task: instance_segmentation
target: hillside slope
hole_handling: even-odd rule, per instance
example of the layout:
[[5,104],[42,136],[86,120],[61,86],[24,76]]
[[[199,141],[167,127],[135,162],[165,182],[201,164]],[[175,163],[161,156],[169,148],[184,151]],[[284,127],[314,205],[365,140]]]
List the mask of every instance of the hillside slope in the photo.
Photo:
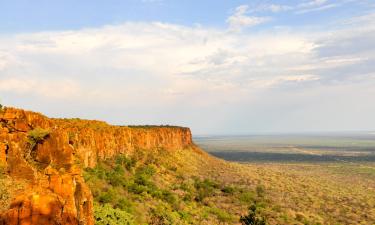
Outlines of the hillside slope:
[[[152,179],[157,192],[150,192],[152,199],[145,200],[144,204],[156,205],[171,188],[172,184],[187,185],[182,181],[191,181],[196,195],[200,195],[207,189],[219,197],[214,198],[219,201],[223,200],[223,205],[235,213],[235,217],[201,199],[197,204],[193,200],[189,213],[194,214],[193,209],[209,215],[200,215],[209,224],[219,223],[218,217],[222,216],[221,220],[237,223],[240,213],[247,209],[246,205],[237,204],[238,207],[231,208],[231,201],[222,190],[224,184],[218,184],[206,178],[222,176],[217,168],[224,168],[229,165],[222,161],[208,155],[193,144],[189,128],[164,126],[163,127],[149,126],[130,127],[112,126],[100,121],[92,121],[76,119],[51,119],[37,113],[11,108],[4,108],[0,114],[0,163],[2,170],[1,180],[6,187],[6,195],[1,199],[0,218],[0,225],[6,225],[33,224],[37,225],[50,224],[94,224],[94,200],[91,192],[83,177],[84,170],[87,179],[99,166],[107,166],[107,174],[114,170],[115,158],[121,156],[138,160],[133,170],[133,176],[141,168],[149,165],[156,169],[157,175]],[[173,193],[167,193],[174,198],[182,198],[176,189]],[[115,186],[108,183],[103,190],[108,192],[108,186]],[[143,218],[143,222],[152,224],[153,222]],[[230,168],[225,174],[230,177]],[[182,207],[185,203],[181,202],[177,207]],[[195,223],[199,218],[189,220]],[[205,197],[209,197],[214,194],[208,193]],[[146,207],[150,211],[155,209]],[[126,197],[125,192],[120,193]],[[88,183],[93,185],[92,180]],[[157,195],[161,191],[162,195]]]
[[8,199],[13,199],[9,208],[1,214],[0,224],[89,224],[94,224],[93,217],[93,198],[82,176],[82,169],[86,167],[94,167],[98,161],[113,157],[119,154],[131,154],[140,149],[147,149],[162,148],[166,151],[172,151],[178,149],[195,148],[192,143],[191,134],[189,128],[171,127],[127,127],[111,126],[103,122],[81,120],[51,119],[37,113],[11,108],[5,108],[0,114],[0,162],[10,179],[23,183],[22,189],[15,190]]
[[240,224],[240,216],[250,214],[247,207],[256,206],[255,220],[261,221],[265,217],[268,224],[375,224],[375,183],[373,166],[369,164],[361,166],[341,164],[252,164],[244,165],[224,161],[209,155],[194,144],[189,128],[166,126],[111,126],[104,122],[75,119],[51,119],[37,113],[11,108],[6,108],[0,111],[0,225],[50,225],[136,224]]

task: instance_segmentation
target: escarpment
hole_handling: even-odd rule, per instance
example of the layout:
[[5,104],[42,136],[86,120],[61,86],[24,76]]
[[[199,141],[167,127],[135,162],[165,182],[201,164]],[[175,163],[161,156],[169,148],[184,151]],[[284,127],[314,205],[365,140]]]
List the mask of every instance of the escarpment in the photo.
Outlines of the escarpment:
[[130,154],[139,151],[156,148],[161,148],[167,151],[187,148],[193,144],[191,134],[188,128],[164,126],[166,127],[149,126],[141,127],[112,126],[100,121],[92,121],[76,119],[51,119],[37,113],[11,108],[5,108],[0,113],[0,163],[5,169],[6,174],[14,179],[26,181],[26,186],[11,196],[12,200],[7,210],[0,212],[0,225],[38,225],[69,224],[73,225],[84,224],[90,225],[94,224],[93,217],[93,199],[90,191],[82,177],[82,169],[86,167],[94,167],[99,160],[112,157],[121,154]]

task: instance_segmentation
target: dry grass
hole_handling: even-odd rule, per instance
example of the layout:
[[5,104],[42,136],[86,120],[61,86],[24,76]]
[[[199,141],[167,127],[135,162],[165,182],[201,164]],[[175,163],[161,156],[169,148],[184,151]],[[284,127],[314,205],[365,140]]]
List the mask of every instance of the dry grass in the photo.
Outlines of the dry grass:
[[[266,191],[265,195],[270,204],[263,213],[267,217],[269,224],[374,224],[375,218],[375,176],[372,172],[375,166],[367,165],[364,170],[364,165],[328,164],[254,164],[240,165],[232,162],[229,166],[217,167],[217,172],[224,181],[228,183],[235,183],[242,186],[253,187],[259,185],[263,185]],[[361,174],[357,170],[366,171]]]

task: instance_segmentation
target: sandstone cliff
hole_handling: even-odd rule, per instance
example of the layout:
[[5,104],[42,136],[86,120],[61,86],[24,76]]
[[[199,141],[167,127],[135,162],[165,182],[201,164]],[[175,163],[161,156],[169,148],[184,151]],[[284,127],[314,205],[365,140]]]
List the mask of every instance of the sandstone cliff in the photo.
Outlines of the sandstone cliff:
[[[162,148],[166,151],[170,151],[187,148],[193,144],[189,128],[175,127],[128,127],[112,126],[100,121],[92,121],[76,119],[51,119],[37,113],[11,108],[5,108],[0,114],[0,164],[4,165],[8,175],[15,179],[26,181],[26,188],[12,195],[13,199],[8,210],[0,213],[0,225],[19,225],[70,224],[75,225],[82,224],[93,225],[93,201],[92,196],[82,177],[82,169],[86,167],[94,167],[99,160],[112,157],[118,154],[131,154],[139,150],[158,148]],[[28,132],[36,128],[42,128],[49,131],[45,139],[33,146],[29,142]]]

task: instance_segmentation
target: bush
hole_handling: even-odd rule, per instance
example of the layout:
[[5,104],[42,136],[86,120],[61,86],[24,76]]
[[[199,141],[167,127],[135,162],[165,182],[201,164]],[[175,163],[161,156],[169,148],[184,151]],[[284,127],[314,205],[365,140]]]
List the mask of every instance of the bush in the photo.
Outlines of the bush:
[[113,205],[116,203],[119,195],[116,191],[115,189],[111,188],[109,190],[101,193],[98,198],[99,202],[104,203],[109,203]]
[[228,194],[233,194],[235,192],[235,188],[230,186],[225,186],[227,187],[222,188],[222,192]]
[[45,129],[38,127],[28,132],[28,142],[30,145],[32,150],[33,149],[37,144],[41,143],[50,135],[50,131],[47,129]]
[[256,204],[250,205],[248,215],[240,217],[240,222],[244,225],[266,225],[266,219],[263,217],[259,215],[258,216],[257,208]]
[[172,205],[174,205],[177,201],[177,199],[175,195],[171,192],[167,190],[162,190],[162,195],[161,199]]
[[135,166],[136,162],[134,159],[130,159],[125,156],[126,155],[120,154],[122,155],[117,156],[115,160],[116,164],[119,165],[120,165],[128,170],[128,171]]
[[134,207],[132,202],[126,198],[120,198],[117,203],[115,207],[125,211],[129,213],[132,213],[133,211],[133,207]]
[[177,221],[180,216],[179,214],[175,215],[166,209],[166,208],[159,205],[157,208],[155,208],[151,209],[151,217],[149,223],[149,224],[156,225],[172,225],[176,224]]
[[198,201],[203,201],[204,198],[209,197],[214,195],[214,190],[220,186],[216,183],[208,179],[203,180],[205,181],[201,181],[198,179],[196,179],[194,185],[197,190],[197,194],[196,199]]
[[153,166],[147,165],[149,166],[146,166],[137,170],[136,174],[134,176],[134,182],[139,185],[146,186],[154,186],[152,182],[150,179],[156,172],[155,168]]
[[239,198],[240,201],[247,204],[253,203],[255,200],[255,193],[250,191],[246,191],[242,193],[241,194]]
[[210,211],[209,212],[215,215],[219,221],[224,222],[229,222],[233,221],[234,217],[226,212],[218,208],[212,208],[208,210]]
[[134,219],[132,215],[126,212],[119,209],[113,208],[111,205],[107,204],[104,205],[94,204],[94,217],[96,222],[94,223],[97,225],[131,225],[135,224]]
[[106,175],[107,179],[111,185],[116,186],[126,186],[126,181],[124,176],[125,172],[123,168],[121,166],[117,166],[112,170],[114,171],[107,172]]
[[190,213],[183,211],[178,211],[178,213],[180,216],[181,220],[188,222],[190,224],[191,224],[192,216]]

